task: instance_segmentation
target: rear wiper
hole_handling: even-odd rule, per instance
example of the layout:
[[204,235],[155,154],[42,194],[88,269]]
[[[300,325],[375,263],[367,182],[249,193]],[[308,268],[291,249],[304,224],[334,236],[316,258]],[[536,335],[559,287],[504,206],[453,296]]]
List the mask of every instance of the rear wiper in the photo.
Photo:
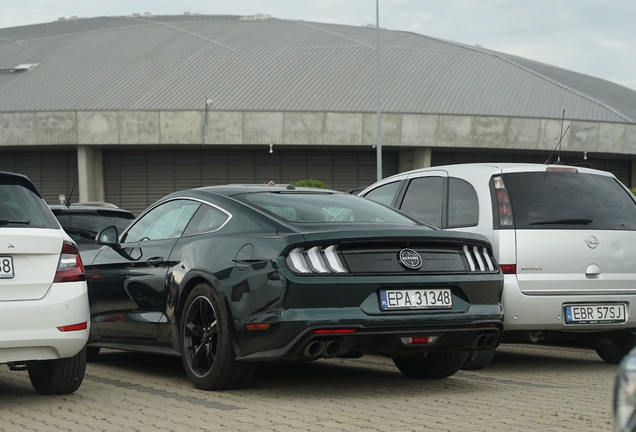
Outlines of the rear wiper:
[[68,233],[75,233],[81,236],[82,237],[91,239],[95,239],[97,232],[91,230],[78,228],[64,228],[64,230]]
[[585,225],[589,225],[594,221],[591,219],[587,219],[581,218],[579,219],[559,219],[553,220],[537,221],[529,223],[529,225],[538,225],[559,224],[568,224]]
[[14,220],[4,219],[0,218],[0,225],[17,224],[30,225],[30,221],[28,220]]

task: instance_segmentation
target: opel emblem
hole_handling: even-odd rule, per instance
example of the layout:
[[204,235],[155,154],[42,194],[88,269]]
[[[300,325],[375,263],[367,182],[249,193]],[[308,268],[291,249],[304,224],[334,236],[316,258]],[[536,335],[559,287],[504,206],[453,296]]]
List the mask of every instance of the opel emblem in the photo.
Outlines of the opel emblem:
[[592,236],[589,236],[585,241],[589,248],[594,249],[600,244],[596,237]]
[[415,251],[411,249],[404,249],[399,252],[399,262],[404,266],[410,269],[416,270],[420,268],[422,264],[422,259],[420,255]]

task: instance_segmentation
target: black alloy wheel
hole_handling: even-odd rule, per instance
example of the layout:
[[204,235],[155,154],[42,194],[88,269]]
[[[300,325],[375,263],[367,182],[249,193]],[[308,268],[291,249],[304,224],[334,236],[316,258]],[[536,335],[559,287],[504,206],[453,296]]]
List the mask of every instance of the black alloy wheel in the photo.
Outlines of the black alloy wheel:
[[181,339],[181,352],[182,362],[186,373],[191,382],[198,388],[208,390],[234,389],[245,385],[251,378],[255,370],[255,363],[236,361],[230,325],[226,310],[221,307],[221,302],[218,295],[210,285],[202,283],[196,286],[189,295],[185,303],[180,325]]

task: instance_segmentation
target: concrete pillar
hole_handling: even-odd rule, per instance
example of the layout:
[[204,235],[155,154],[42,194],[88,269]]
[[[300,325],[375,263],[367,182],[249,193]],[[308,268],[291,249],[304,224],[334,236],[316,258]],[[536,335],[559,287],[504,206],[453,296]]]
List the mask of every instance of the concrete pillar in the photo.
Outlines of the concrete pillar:
[[426,168],[431,166],[432,153],[432,149],[429,147],[425,147],[419,148],[414,149],[413,164],[413,169]]
[[77,147],[78,171],[79,201],[83,202],[88,201],[105,201],[104,188],[102,149],[81,145]]

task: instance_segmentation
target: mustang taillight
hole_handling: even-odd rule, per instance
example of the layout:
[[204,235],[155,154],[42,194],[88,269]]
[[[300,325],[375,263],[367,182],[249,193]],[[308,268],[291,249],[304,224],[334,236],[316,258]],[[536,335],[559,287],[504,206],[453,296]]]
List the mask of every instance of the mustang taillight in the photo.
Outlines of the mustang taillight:
[[496,270],[495,266],[491,260],[489,250],[485,247],[472,246],[464,245],[463,248],[464,255],[468,263],[471,272],[482,271],[480,272],[488,271],[492,272]]
[[497,203],[499,222],[499,227],[512,227],[514,224],[511,205],[508,193],[504,182],[501,176],[493,176],[493,181]]
[[85,281],[85,273],[83,264],[77,246],[73,243],[68,241],[64,241],[54,282],[60,282]]
[[307,274],[330,274],[334,273],[341,274],[348,273],[348,271],[342,263],[336,251],[337,245],[331,245],[326,247],[320,246],[316,246],[308,248],[294,248],[288,255],[286,261],[290,270],[296,273]]

